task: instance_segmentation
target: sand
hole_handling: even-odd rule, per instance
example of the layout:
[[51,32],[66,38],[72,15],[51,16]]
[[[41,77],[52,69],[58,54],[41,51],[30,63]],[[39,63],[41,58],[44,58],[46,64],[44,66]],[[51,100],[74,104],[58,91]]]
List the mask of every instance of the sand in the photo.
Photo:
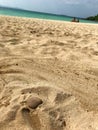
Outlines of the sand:
[[90,24],[76,23],[56,21],[51,21],[35,19],[20,18],[14,17],[10,17],[0,16],[0,130],[98,130],[98,24]]

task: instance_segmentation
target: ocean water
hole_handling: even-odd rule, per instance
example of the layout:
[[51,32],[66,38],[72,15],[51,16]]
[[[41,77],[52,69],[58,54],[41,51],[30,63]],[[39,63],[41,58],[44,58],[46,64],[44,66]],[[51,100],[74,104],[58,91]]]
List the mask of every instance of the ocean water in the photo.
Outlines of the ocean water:
[[[70,21],[74,18],[72,17],[64,16],[60,15],[56,15],[43,13],[30,11],[23,10],[17,9],[6,8],[0,7],[0,15],[16,16],[21,17],[36,18],[42,19],[57,20],[66,21]],[[85,23],[91,23],[95,24],[96,22],[86,20],[80,19],[79,20],[80,22]]]

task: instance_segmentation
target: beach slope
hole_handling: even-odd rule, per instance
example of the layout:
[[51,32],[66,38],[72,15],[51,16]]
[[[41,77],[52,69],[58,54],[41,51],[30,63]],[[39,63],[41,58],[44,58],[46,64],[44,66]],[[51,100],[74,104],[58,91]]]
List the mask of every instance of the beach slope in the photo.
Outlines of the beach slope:
[[98,130],[98,25],[66,22],[54,21],[41,20],[35,19],[11,17],[0,16],[0,130]]

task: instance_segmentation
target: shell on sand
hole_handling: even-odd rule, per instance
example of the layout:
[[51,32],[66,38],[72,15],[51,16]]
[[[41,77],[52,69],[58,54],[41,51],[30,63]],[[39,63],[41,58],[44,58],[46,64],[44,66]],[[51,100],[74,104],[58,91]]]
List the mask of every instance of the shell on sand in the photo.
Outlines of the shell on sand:
[[40,98],[36,97],[31,97],[27,99],[27,106],[33,109],[36,109],[39,105],[43,103],[43,102]]

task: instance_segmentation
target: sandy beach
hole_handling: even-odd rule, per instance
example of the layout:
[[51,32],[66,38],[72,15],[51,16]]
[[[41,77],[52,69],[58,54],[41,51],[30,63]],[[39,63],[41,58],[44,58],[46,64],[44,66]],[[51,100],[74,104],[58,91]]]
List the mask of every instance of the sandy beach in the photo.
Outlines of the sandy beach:
[[74,23],[70,22],[52,21],[35,19],[12,17],[0,16],[0,130],[98,130],[98,25],[96,24]]

